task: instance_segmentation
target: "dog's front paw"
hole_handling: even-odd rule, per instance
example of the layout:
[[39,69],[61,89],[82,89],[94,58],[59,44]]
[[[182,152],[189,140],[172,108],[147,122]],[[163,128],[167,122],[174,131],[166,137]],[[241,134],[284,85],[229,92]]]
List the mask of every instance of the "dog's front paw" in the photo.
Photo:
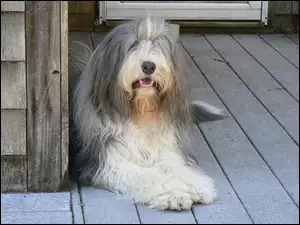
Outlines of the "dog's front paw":
[[193,202],[191,198],[191,194],[189,192],[189,186],[180,180],[178,179],[172,179],[167,182],[159,185],[156,189],[156,193],[152,199],[148,202],[148,204],[150,208],[154,208],[162,210],[175,210],[179,211],[189,209],[192,207]]
[[200,178],[191,184],[190,189],[191,199],[192,197],[193,202],[198,203],[208,204],[212,203],[216,200],[217,196],[217,192],[214,186],[213,180],[211,178],[202,175],[201,178]]
[[189,193],[176,190],[169,192],[153,198],[149,203],[149,207],[158,209],[163,210],[169,209],[170,210],[175,210],[179,211],[187,209],[191,209],[193,202]]
[[217,196],[217,194],[215,190],[214,189],[206,188],[200,188],[192,187],[191,190],[191,197],[193,201],[193,202],[198,203],[209,204],[214,202]]

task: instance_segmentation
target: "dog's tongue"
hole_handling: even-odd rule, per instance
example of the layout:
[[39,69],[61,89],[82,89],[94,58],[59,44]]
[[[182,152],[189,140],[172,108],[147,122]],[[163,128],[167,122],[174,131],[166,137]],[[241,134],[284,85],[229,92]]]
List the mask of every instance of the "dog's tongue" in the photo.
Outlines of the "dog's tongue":
[[142,88],[143,87],[151,87],[153,85],[153,81],[152,80],[148,78],[144,78],[144,79],[139,80],[139,82]]

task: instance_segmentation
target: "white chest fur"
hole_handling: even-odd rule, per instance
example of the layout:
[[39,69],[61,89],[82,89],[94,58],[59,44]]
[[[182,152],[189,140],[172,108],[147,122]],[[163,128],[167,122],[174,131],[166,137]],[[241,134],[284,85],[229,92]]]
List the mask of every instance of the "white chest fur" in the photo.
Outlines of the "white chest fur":
[[130,122],[125,128],[123,135],[123,143],[117,143],[114,150],[116,154],[120,154],[128,160],[137,164],[141,166],[150,166],[154,164],[160,157],[164,152],[178,151],[177,141],[175,135],[175,130],[172,126],[161,124],[157,124],[151,127],[139,128]]

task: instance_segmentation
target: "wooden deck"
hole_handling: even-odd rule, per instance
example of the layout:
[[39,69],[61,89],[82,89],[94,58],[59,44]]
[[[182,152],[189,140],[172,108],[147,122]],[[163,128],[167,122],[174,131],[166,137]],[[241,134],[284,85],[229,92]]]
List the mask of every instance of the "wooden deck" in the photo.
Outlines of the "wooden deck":
[[[294,224],[299,223],[299,39],[298,35],[215,35],[181,34],[180,39],[187,59],[190,81],[190,93],[193,100],[200,99],[225,109],[229,117],[224,120],[195,126],[196,137],[193,141],[196,146],[202,168],[215,180],[219,195],[218,200],[210,205],[194,205],[192,210],[183,212],[157,211],[119,198],[112,194],[102,190],[84,187],[73,190],[72,197],[75,223],[171,223],[206,224],[221,223],[225,224],[232,223],[246,224],[273,223]],[[93,48],[99,44],[105,34],[98,33],[73,33],[69,33],[69,45],[75,40],[82,41]]]

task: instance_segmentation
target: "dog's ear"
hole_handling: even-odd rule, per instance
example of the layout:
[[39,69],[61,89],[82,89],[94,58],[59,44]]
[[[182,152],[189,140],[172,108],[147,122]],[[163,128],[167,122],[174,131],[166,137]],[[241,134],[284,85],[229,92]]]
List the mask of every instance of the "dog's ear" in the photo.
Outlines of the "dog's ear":
[[119,90],[117,81],[120,69],[123,61],[125,48],[119,33],[121,32],[120,28],[114,30],[109,33],[95,50],[88,65],[87,72],[90,77],[90,81],[89,79],[91,89],[90,93],[92,100],[92,102],[97,109],[106,110],[112,110],[113,107],[118,107],[123,96],[120,90]]
[[225,115],[223,110],[220,109],[205,102],[201,101],[193,101],[190,106],[190,109],[194,122],[199,123],[214,121],[221,120],[226,118],[229,117]]

